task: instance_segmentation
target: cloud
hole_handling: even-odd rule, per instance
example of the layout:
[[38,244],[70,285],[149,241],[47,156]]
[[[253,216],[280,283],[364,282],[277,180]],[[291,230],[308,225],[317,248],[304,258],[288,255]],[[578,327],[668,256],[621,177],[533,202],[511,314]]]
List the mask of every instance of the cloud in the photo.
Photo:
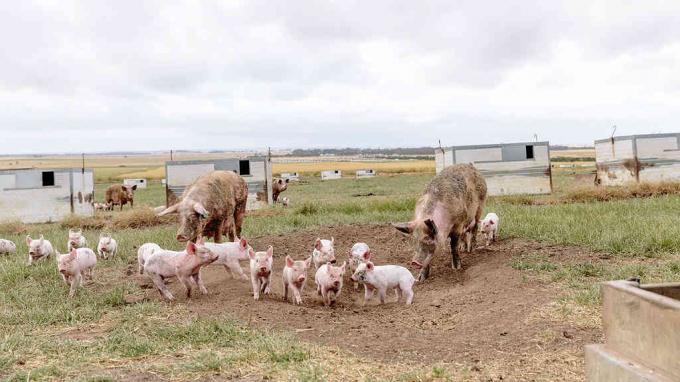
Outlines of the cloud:
[[[230,149],[276,147],[293,147],[434,145],[438,140],[458,144],[530,139],[535,133],[556,143],[587,143],[608,134],[613,123],[622,134],[673,130],[680,105],[680,4],[660,1],[636,2],[604,1],[422,1],[287,1],[174,2],[154,1],[64,1],[39,0],[0,5],[0,134],[13,152],[185,149]],[[55,148],[54,136],[69,137],[66,147]]]

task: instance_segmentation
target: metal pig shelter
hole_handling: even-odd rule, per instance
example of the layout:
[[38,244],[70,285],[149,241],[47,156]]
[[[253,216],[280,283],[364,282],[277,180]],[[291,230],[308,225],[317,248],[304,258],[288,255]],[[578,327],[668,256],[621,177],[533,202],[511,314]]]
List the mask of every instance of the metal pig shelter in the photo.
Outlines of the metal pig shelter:
[[486,181],[489,195],[528,194],[546,194],[552,192],[552,181],[550,165],[550,159],[549,142],[529,142],[460,146],[435,149],[435,165],[437,174],[446,167],[455,164],[471,163],[481,172]]
[[653,134],[622,136],[608,138],[595,141],[595,149],[597,172],[596,183],[608,186],[617,186],[632,182],[646,182],[675,181],[680,180],[680,133],[668,133],[666,134]]
[[62,168],[60,169],[22,169],[0,170],[0,221],[8,221],[17,220],[27,223],[38,223],[59,221],[71,213],[90,216],[95,212],[92,205],[94,197],[94,181],[92,169],[72,168]]
[[273,204],[272,193],[272,182],[271,161],[265,157],[250,157],[242,159],[198,160],[182,161],[166,161],[166,205],[170,206],[176,203],[181,196],[187,186],[191,185],[198,177],[217,170],[233,171],[241,176],[248,183],[248,201],[247,208],[250,210]]

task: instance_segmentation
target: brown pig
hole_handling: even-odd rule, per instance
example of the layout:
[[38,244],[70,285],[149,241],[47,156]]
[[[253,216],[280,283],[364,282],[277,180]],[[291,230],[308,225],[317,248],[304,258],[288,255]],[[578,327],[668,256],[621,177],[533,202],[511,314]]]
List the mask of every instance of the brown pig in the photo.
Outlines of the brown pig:
[[231,171],[214,171],[200,177],[186,188],[179,202],[159,213],[158,216],[174,213],[179,213],[179,226],[176,237],[179,242],[194,241],[200,236],[205,237],[213,237],[216,243],[221,242],[223,234],[227,234],[232,241],[234,240],[234,230],[240,236],[242,222],[244,216],[248,190],[247,183],[238,175]]
[[[468,231],[477,233],[477,225],[483,209],[487,191],[486,182],[477,169],[471,164],[456,164],[446,168],[432,179],[417,202],[414,219],[410,222],[394,224],[395,228],[402,232],[412,235],[416,241],[416,253],[411,263],[415,268],[420,270],[419,280],[423,281],[428,277],[432,257],[438,244],[444,244],[449,237],[452,256],[452,267],[459,270],[462,266],[458,251],[458,240]],[[470,227],[472,221],[474,226]]]
[[288,186],[289,180],[290,179],[283,179],[279,178],[274,180],[272,186],[272,191],[273,201],[275,204],[278,200],[278,198],[279,194],[286,190]]
[[105,194],[105,199],[107,206],[112,211],[115,205],[120,205],[121,212],[124,204],[130,203],[131,208],[133,208],[134,196],[134,192],[137,188],[136,184],[132,186],[126,185],[115,184],[108,187]]

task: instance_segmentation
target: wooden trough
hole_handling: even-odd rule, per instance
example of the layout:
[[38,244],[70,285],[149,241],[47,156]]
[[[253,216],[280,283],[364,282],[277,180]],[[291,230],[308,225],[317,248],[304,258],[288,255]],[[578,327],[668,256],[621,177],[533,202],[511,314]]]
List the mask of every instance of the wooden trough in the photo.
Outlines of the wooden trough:
[[605,344],[587,345],[585,350],[586,366],[586,377],[588,382],[628,382],[637,381],[660,382],[680,381],[680,283],[656,284],[640,285],[636,282],[622,281],[613,281],[602,284],[603,320]]

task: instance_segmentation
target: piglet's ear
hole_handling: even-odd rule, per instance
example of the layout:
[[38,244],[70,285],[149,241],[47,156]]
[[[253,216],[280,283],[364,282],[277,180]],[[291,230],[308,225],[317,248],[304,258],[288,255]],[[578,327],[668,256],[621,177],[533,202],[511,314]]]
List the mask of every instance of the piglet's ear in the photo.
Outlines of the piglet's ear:
[[240,238],[240,247],[243,249],[247,248],[248,244],[247,240],[242,238],[241,240]]
[[196,246],[193,242],[189,241],[190,242],[187,242],[186,250],[189,255],[195,255],[196,250]]
[[248,254],[251,259],[254,259],[255,257],[255,252],[251,247]]
[[70,255],[71,257],[75,257],[77,255],[77,251],[75,247],[72,247],[70,251]]
[[267,255],[269,258],[273,257],[273,246],[269,246],[267,251]]
[[315,242],[314,247],[315,249],[320,250],[321,248],[321,239],[319,238],[317,238]]
[[294,265],[294,261],[293,260],[290,256],[286,256],[286,264],[288,267],[292,267]]
[[26,244],[30,246],[32,240],[29,234],[28,236],[27,234],[26,239]]
[[308,268],[310,267],[312,261],[312,257],[311,256],[305,260],[305,267]]
[[370,250],[368,250],[363,254],[363,258],[366,262],[367,261],[370,259],[371,255],[371,254]]

